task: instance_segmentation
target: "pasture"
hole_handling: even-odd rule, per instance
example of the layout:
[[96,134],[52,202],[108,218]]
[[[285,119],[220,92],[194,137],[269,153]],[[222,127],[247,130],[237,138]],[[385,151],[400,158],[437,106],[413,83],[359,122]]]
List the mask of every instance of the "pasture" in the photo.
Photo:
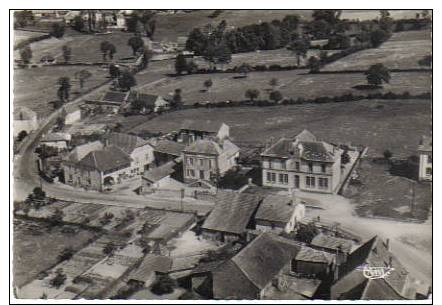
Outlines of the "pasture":
[[325,66],[321,71],[341,71],[348,70],[352,71],[367,70],[370,65],[378,63],[382,63],[390,69],[407,69],[426,68],[418,64],[419,60],[428,55],[432,54],[432,43],[430,31],[408,31],[395,33],[390,39],[377,48],[368,49],[352,54]]
[[421,135],[430,133],[431,127],[431,102],[427,100],[364,100],[356,102],[294,105],[265,107],[207,108],[190,109],[163,114],[131,130],[131,132],[142,133],[146,131],[167,133],[174,130],[178,130],[184,120],[224,122],[229,125],[232,139],[240,144],[242,142],[255,142],[264,143],[272,138],[276,139],[282,136],[292,136],[307,128],[320,139],[336,143],[350,142],[370,147],[368,151],[369,156],[380,156],[385,149],[389,149],[396,156],[406,157],[415,154]]
[[[184,104],[193,104],[197,102],[207,101],[211,102],[231,100],[242,100],[246,99],[244,95],[247,89],[260,89],[260,99],[267,99],[272,87],[268,84],[272,78],[276,78],[279,84],[274,88],[281,92],[285,98],[312,98],[322,96],[336,96],[350,93],[355,94],[364,94],[389,91],[400,93],[407,91],[413,94],[431,91],[431,74],[427,72],[409,72],[391,73],[391,81],[380,89],[370,90],[362,90],[353,88],[354,86],[366,84],[366,77],[361,73],[337,74],[308,74],[306,70],[285,71],[252,72],[245,78],[238,78],[240,74],[230,73],[203,74],[164,78],[143,87],[143,80],[137,75],[138,87],[149,93],[161,95],[165,97],[171,97],[176,89],[181,88]],[[204,80],[212,79],[213,85],[207,92],[203,85]]]
[[93,75],[85,81],[83,90],[87,90],[100,84],[107,80],[108,74],[108,70],[97,67],[71,66],[45,66],[45,67],[22,69],[14,69],[14,106],[25,106],[36,112],[40,118],[43,117],[53,111],[53,107],[50,102],[57,100],[58,80],[61,77],[70,77],[71,89],[70,100],[79,96],[81,90],[78,80],[75,79],[75,73],[84,69],[88,71]]

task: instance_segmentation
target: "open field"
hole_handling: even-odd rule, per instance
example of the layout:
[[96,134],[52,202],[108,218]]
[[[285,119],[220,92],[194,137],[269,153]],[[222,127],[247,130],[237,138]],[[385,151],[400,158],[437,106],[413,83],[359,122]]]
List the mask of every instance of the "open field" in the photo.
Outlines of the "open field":
[[71,247],[78,250],[90,239],[94,237],[94,234],[85,230],[79,230],[76,234],[62,233],[60,227],[49,230],[47,225],[35,222],[20,220],[15,220],[14,223],[13,267],[14,271],[14,284],[20,287],[29,280],[36,277],[40,272],[47,269],[57,262],[57,257],[62,250],[66,247]]
[[[412,180],[403,177],[391,175],[388,171],[388,164],[378,164],[374,163],[370,160],[364,160],[357,170],[362,186],[352,186],[349,188],[358,190],[354,196],[350,196],[352,203],[358,204],[356,211],[360,216],[399,218],[400,219],[407,218],[416,218],[422,220],[426,220],[429,209],[432,203],[432,194],[430,184],[422,184]],[[412,190],[413,184],[415,195],[413,207],[411,207],[413,201]]]
[[431,104],[429,100],[410,100],[406,101],[394,100],[385,101],[369,100],[364,100],[358,102],[318,104],[265,107],[240,107],[236,108],[192,109],[164,114],[139,126],[131,131],[137,132],[148,131],[166,133],[170,131],[179,129],[183,120],[210,120],[216,122],[224,122],[231,126],[230,131],[233,141],[242,142],[252,141],[261,142],[269,141],[270,137],[293,136],[304,129],[308,129],[321,139],[332,142],[361,144],[369,147],[368,155],[374,156],[379,155],[386,149],[391,150],[396,157],[402,156],[406,157],[416,153],[417,145],[421,136],[430,132],[431,124]]
[[[169,97],[173,95],[175,89],[182,88],[182,97],[185,104],[192,104],[196,102],[209,101],[243,100],[246,89],[256,88],[261,91],[260,98],[267,99],[267,92],[272,89],[268,82],[273,78],[278,79],[280,85],[275,88],[280,91],[285,98],[309,98],[323,96],[336,96],[350,93],[355,94],[364,94],[389,91],[400,93],[407,91],[413,94],[431,91],[431,74],[427,72],[411,72],[391,73],[391,81],[381,89],[371,90],[360,90],[352,88],[357,85],[366,84],[365,76],[361,73],[341,74],[306,74],[307,70],[293,70],[287,71],[251,72],[247,78],[236,78],[239,74],[225,73],[191,75],[164,79],[146,88],[147,92]],[[206,79],[212,79],[213,85],[207,93],[203,85]],[[137,75],[137,82],[141,88],[143,82]]]
[[[343,10],[341,17],[341,19],[352,19],[350,20],[358,19],[362,21],[363,20],[369,20],[378,18],[380,14],[378,10]],[[391,17],[395,19],[408,18],[414,18],[416,17],[416,13],[421,13],[421,10],[389,10],[390,14]]]
[[419,60],[428,55],[432,54],[431,31],[408,31],[404,32],[394,33],[391,39],[381,45],[380,47],[361,51],[345,57],[326,66],[322,71],[364,70],[365,70],[371,65],[377,63],[382,63],[390,69],[403,69],[426,68],[417,64]]
[[26,40],[35,38],[46,35],[45,33],[37,32],[25,31],[19,30],[15,30],[13,31],[14,39],[14,46],[15,46],[22,42]]
[[85,69],[89,71],[93,76],[84,82],[84,91],[106,81],[108,74],[108,70],[97,67],[67,66],[47,66],[45,67],[26,69],[14,69],[14,106],[25,106],[36,112],[40,118],[48,114],[53,111],[53,106],[48,103],[57,100],[58,79],[65,76],[70,77],[71,89],[71,100],[78,96],[80,92],[79,82],[75,79],[74,74],[78,71]]

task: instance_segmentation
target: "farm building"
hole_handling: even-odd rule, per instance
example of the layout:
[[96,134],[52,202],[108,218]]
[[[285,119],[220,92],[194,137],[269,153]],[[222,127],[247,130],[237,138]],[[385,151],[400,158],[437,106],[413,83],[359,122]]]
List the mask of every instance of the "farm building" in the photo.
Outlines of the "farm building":
[[81,120],[81,110],[78,106],[74,105],[65,105],[63,108],[64,124],[67,125],[72,125],[72,124]]
[[244,239],[248,228],[254,228],[253,217],[262,199],[262,197],[249,194],[232,192],[219,192],[216,194],[215,206],[205,221],[202,227],[202,236],[207,239],[222,242],[229,242]]
[[169,108],[169,102],[162,97],[162,96],[143,93],[136,91],[131,91],[128,98],[128,102],[132,103],[131,104],[133,108],[135,104],[140,111],[142,113],[157,112],[161,110],[165,110]]
[[418,147],[419,159],[419,181],[432,181],[432,162],[433,158],[432,147],[432,137],[423,136],[420,142]]
[[155,165],[158,166],[169,162],[181,157],[182,152],[185,147],[183,144],[168,140],[161,140],[152,142],[154,149]]
[[145,172],[142,177],[142,187],[155,188],[172,188],[174,189],[183,187],[184,185],[180,182],[172,178],[171,176],[176,170],[180,165],[174,161],[170,161],[162,165],[149,170]]
[[239,156],[239,148],[228,139],[221,140],[217,138],[215,139],[210,139],[198,140],[185,147],[183,151],[183,165],[184,181],[187,183],[191,183],[200,180],[211,181],[218,175],[222,175],[237,164],[237,159]]
[[105,92],[100,100],[93,100],[87,101],[88,104],[92,104],[101,106],[104,109],[114,111],[112,112],[117,113],[121,107],[125,106],[128,101],[129,93],[131,92],[106,91],[108,92]]
[[213,138],[224,139],[229,137],[230,127],[226,124],[209,121],[185,120],[181,126],[178,138],[178,142],[186,144],[192,143],[198,140]]
[[68,145],[71,140],[71,135],[66,133],[56,132],[58,133],[49,133],[43,136],[41,140],[40,139],[40,144],[46,146],[53,147],[60,151],[68,148]]
[[293,231],[298,221],[304,218],[305,214],[305,207],[301,203],[297,203],[294,199],[283,196],[274,195],[270,195],[265,197],[259,207],[255,216],[256,229],[263,231],[271,231],[274,233],[279,233],[283,232],[289,233]]
[[18,107],[14,109],[13,116],[14,119],[13,124],[13,134],[15,138],[20,132],[24,131],[28,134],[37,129],[38,127],[38,121],[37,114],[33,111],[26,107]]
[[287,189],[298,189],[304,191],[327,193],[335,193],[340,183],[341,171],[341,158],[342,150],[334,145],[316,139],[314,135],[308,131],[304,130],[293,138],[282,138],[268,148],[261,154],[262,160],[262,165],[263,185]]
[[128,285],[135,285],[141,287],[147,287],[154,282],[157,274],[160,273],[164,274],[169,272],[171,268],[172,264],[172,260],[170,257],[153,254],[147,254],[144,258],[139,267],[130,273],[128,277]]
[[314,237],[310,244],[310,247],[331,253],[336,254],[337,263],[341,265],[346,262],[348,256],[352,249],[352,241],[345,239],[327,235],[320,233]]

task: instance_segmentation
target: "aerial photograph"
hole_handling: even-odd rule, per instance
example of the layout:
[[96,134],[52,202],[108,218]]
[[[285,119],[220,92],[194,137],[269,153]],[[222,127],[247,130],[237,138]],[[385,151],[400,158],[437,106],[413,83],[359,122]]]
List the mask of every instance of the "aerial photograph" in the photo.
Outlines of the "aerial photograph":
[[432,303],[433,294],[433,113],[432,10],[320,9],[303,10],[169,9],[20,9],[10,10],[10,169],[11,173],[10,224],[10,298],[23,302],[65,300],[171,301],[270,300],[301,302],[324,300],[340,303],[375,300]]

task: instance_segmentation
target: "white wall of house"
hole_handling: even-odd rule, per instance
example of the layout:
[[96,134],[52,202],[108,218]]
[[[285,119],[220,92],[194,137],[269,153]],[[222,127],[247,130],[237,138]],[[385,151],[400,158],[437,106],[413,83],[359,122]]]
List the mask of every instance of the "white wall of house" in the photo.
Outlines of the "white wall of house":
[[432,152],[425,152],[421,151],[419,157],[419,180],[422,181],[432,181]]
[[217,137],[222,140],[223,139],[228,138],[230,134],[230,127],[224,123],[222,123],[222,124],[219,130],[218,129]]
[[15,138],[21,131],[25,131],[29,134],[30,133],[38,128],[38,123],[37,119],[33,120],[14,120],[13,123],[13,134]]
[[46,142],[42,141],[41,144],[49,147],[53,147],[58,149],[59,150],[67,149],[67,141],[63,140],[61,141],[52,141]]
[[158,96],[157,100],[155,102],[155,106],[154,111],[156,112],[158,111],[160,107],[164,109],[167,109],[169,104],[163,97],[159,96]]
[[71,125],[76,122],[78,122],[81,118],[81,110],[79,109],[72,112],[66,114],[65,119],[65,125]]
[[154,160],[154,151],[153,147],[149,144],[137,148],[133,151],[131,155],[130,155],[133,160],[132,165],[132,167],[136,167],[139,169],[139,173],[142,173],[149,168],[149,166]]

